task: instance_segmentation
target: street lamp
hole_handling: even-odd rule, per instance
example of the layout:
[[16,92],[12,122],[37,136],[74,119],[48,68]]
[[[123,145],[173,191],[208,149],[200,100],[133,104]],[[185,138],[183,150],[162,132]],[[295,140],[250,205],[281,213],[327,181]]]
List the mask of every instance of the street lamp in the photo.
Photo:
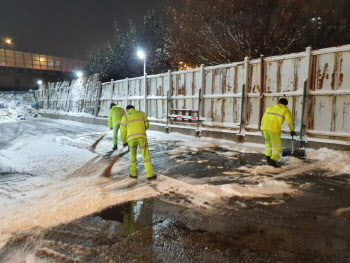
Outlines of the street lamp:
[[77,71],[76,74],[77,77],[80,78],[83,76],[83,72],[81,71]]
[[0,36],[1,42],[1,48],[4,49],[4,44],[11,45],[13,44],[12,39],[8,38],[1,38]]
[[146,55],[144,51],[141,50],[137,51],[137,53],[138,57],[144,61],[144,75],[146,75]]
[[37,83],[39,86],[42,85],[43,81],[42,83],[42,80],[38,80]]

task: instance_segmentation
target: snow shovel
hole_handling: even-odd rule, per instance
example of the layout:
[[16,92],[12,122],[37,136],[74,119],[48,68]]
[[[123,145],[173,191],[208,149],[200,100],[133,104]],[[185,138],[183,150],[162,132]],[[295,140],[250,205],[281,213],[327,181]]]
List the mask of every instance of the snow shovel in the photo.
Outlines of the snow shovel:
[[108,166],[104,171],[102,174],[103,177],[105,177],[109,178],[111,173],[111,170],[113,166],[118,159],[122,153],[123,151],[127,146],[124,146],[120,151],[112,160]]
[[292,136],[292,149],[283,149],[282,154],[282,156],[290,156],[301,157],[305,157],[306,153],[305,155],[305,150],[303,149],[297,148],[299,149],[294,149],[294,136]]

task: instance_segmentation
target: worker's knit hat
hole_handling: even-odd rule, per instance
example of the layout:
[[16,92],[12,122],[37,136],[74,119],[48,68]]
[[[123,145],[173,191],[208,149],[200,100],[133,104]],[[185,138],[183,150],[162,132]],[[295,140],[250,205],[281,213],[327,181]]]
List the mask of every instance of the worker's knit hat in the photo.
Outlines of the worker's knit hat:
[[279,104],[288,105],[288,100],[286,98],[282,98],[279,100]]

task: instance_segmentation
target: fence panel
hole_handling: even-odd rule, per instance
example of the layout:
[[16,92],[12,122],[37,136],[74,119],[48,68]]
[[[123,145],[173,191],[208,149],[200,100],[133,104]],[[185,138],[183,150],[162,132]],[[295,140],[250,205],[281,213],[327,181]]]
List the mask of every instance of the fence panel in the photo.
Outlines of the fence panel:
[[[244,83],[245,72],[243,63],[239,63],[234,65],[229,65],[225,67],[213,67],[206,69],[205,74],[204,104],[204,117],[210,119],[212,123],[212,126],[224,127],[239,128],[242,96],[242,87]],[[210,125],[207,121],[204,125]]]
[[350,138],[350,73],[350,51],[333,52],[328,53],[314,54],[312,63],[313,67],[312,84],[310,88],[311,102],[310,108],[311,107],[308,126],[308,134],[313,136],[320,135],[328,135],[336,137],[343,137]]
[[152,76],[148,77],[148,115],[152,120],[156,120],[161,121],[166,113],[166,94],[168,90],[168,76],[165,74],[160,75]]
[[125,98],[127,86],[127,82],[126,80],[122,80],[120,81],[115,81],[114,84],[114,88],[112,94],[112,102],[113,102],[118,106],[124,108],[126,107],[125,102]]
[[142,77],[138,77],[140,78],[135,78],[129,79],[129,89],[128,104],[132,105],[137,109],[144,111],[145,107],[144,102],[144,78]]

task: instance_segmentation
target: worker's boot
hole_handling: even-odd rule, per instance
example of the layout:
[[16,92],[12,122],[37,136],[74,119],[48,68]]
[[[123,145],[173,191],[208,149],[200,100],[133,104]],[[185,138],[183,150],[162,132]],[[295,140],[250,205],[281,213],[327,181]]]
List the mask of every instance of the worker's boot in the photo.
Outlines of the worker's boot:
[[118,149],[117,145],[114,145],[113,150],[114,151]]
[[271,159],[270,160],[269,165],[275,167],[276,168],[280,168],[280,166],[278,166],[276,161]]
[[266,160],[269,165],[271,158],[270,156],[265,156]]
[[155,175],[151,177],[147,177],[147,181],[157,180],[155,179],[157,179],[157,175]]

